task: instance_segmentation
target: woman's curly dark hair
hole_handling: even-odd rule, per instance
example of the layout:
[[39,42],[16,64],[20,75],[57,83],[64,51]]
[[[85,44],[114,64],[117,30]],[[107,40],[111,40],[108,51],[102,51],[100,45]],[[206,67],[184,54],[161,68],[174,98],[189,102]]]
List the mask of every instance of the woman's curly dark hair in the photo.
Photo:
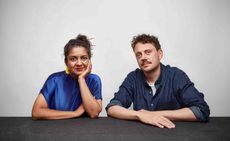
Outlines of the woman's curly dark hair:
[[64,50],[65,62],[67,59],[67,57],[69,53],[72,48],[77,46],[84,47],[86,49],[90,59],[92,55],[91,50],[92,45],[88,38],[87,37],[87,36],[79,34],[75,39],[70,39],[68,43],[65,45]]

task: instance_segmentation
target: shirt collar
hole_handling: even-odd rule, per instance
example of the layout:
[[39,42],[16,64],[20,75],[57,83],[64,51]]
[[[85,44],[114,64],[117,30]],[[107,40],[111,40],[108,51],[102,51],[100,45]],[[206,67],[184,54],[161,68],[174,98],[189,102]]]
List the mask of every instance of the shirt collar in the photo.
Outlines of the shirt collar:
[[[165,71],[165,67],[161,62],[160,65],[160,76],[155,83],[155,86],[158,87],[162,85],[164,83],[162,83]],[[145,78],[144,72],[141,70],[141,77],[142,79],[144,84],[149,86]]]
[[161,62],[160,65],[160,76],[156,82],[156,85],[160,84],[161,85],[162,85],[162,81],[165,73],[165,67]]

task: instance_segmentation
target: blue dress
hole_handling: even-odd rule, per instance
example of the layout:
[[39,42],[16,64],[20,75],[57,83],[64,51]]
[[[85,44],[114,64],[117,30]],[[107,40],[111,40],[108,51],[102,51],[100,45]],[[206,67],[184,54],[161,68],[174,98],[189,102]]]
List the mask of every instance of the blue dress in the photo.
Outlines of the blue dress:
[[[82,99],[81,97],[79,85],[77,80],[76,80],[64,71],[60,72],[59,72],[51,74],[46,81],[42,88],[40,92],[44,96],[49,108],[52,109],[66,111],[73,111],[77,109],[82,103]],[[85,78],[88,87],[95,99],[102,99],[101,89],[102,87],[101,81],[99,76],[95,74],[90,74]]]

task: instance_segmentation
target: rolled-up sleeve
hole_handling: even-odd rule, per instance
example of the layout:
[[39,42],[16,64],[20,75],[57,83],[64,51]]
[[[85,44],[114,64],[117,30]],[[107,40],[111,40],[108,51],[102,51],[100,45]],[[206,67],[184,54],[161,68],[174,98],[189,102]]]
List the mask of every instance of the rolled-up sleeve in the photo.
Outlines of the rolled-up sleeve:
[[205,102],[203,93],[199,92],[195,87],[193,82],[191,82],[187,75],[182,71],[181,70],[178,74],[177,72],[177,84],[176,82],[178,89],[179,93],[179,97],[181,102],[184,107],[187,107],[193,112],[199,122],[200,121],[207,122],[209,119],[210,112],[208,104]]
[[133,88],[132,90],[133,85],[131,80],[132,80],[131,76],[129,75],[128,75],[122,84],[119,88],[118,92],[115,93],[114,96],[108,104],[105,109],[106,109],[106,111],[111,107],[115,105],[118,105],[123,107],[126,108],[130,107],[132,102],[132,96],[133,98],[132,94]]
[[90,89],[92,93],[92,95],[96,98],[94,99],[100,100],[98,99],[102,100],[102,85],[101,80],[99,76],[95,74],[92,75],[94,79],[93,79],[92,83],[89,82],[91,85]]
[[50,109],[51,106],[51,103],[50,102],[54,94],[55,88],[56,86],[55,79],[54,75],[50,75],[44,84],[41,90],[40,91],[41,95],[42,93],[44,97]]

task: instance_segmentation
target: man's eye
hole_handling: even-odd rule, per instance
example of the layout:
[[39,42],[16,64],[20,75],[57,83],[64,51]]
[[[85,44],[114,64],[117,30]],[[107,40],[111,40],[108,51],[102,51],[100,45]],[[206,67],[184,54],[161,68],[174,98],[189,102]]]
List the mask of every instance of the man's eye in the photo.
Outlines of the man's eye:
[[151,50],[147,50],[145,53],[148,55],[151,54]]
[[136,57],[139,58],[141,57],[141,54],[138,53],[137,55],[136,53]]

